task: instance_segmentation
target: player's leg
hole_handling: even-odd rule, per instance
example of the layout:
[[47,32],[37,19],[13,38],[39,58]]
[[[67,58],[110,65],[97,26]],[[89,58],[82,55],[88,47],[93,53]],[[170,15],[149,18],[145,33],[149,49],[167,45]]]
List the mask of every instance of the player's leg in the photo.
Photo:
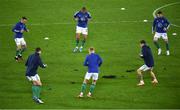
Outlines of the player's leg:
[[26,49],[27,48],[26,43],[24,39],[25,38],[21,38],[20,40],[21,46],[20,54],[18,56],[19,59],[23,60],[22,55],[23,53]]
[[15,39],[16,47],[16,51],[15,60],[18,61],[19,60],[18,57],[20,55],[21,49],[21,43],[19,38],[17,38]]
[[150,73],[152,78],[152,82],[153,84],[157,84],[158,82],[158,81],[153,71],[153,69],[150,69]]
[[137,71],[138,79],[139,79],[139,83],[136,85],[141,86],[143,86],[145,84],[143,78],[143,73],[141,73],[148,70],[148,67],[145,65],[141,66]]
[[80,93],[78,97],[83,97],[84,93],[86,89],[87,84],[89,80],[90,79],[92,74],[87,72],[84,79],[83,84],[82,84]]
[[41,100],[40,99],[41,88],[42,84],[40,78],[38,74],[36,74],[36,75],[32,77],[32,84],[33,82],[32,88],[33,96],[33,100],[34,100],[38,103],[45,103]]
[[76,46],[73,51],[73,52],[77,52],[77,51],[79,47],[78,48],[80,39],[81,32],[81,28],[77,26],[76,29]]
[[169,43],[167,35],[167,33],[163,33],[162,37],[165,43],[166,47],[166,55],[170,55],[169,47]]
[[91,97],[96,85],[97,79],[98,81],[98,75],[100,74],[96,73],[93,73],[92,76],[92,83],[90,87],[89,93],[86,95],[89,97]]
[[88,28],[83,28],[82,31],[83,38],[80,49],[80,51],[81,53],[84,46],[87,39],[88,33]]
[[83,97],[84,93],[86,89],[87,84],[89,80],[88,79],[84,79],[83,83],[81,87],[81,91],[79,95],[79,97]]
[[158,42],[158,40],[161,36],[161,34],[156,32],[154,36],[154,37],[153,41],[158,50],[158,55],[160,55],[162,51]]
[[21,55],[27,48],[26,42],[23,37],[22,40],[21,45],[22,43]]

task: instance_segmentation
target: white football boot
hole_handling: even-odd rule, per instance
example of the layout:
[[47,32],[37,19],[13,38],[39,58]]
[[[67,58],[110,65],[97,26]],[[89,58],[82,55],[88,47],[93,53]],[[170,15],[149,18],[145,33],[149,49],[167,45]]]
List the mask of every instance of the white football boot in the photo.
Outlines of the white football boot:
[[83,97],[83,92],[81,92],[78,96],[79,98],[83,98],[84,96]]
[[161,54],[162,51],[160,47],[158,50],[158,55],[162,55]]
[[78,51],[78,47],[75,47],[73,51],[74,53]]
[[141,86],[145,85],[144,81],[140,81],[137,85],[137,86]]
[[79,49],[79,50],[81,53],[83,49],[82,45]]
[[92,96],[93,95],[89,92],[87,95],[87,97],[91,98]]
[[166,51],[166,55],[169,56],[170,55],[170,51]]
[[152,84],[158,84],[157,78],[156,80],[155,78],[152,82]]
[[37,103],[42,104],[44,103],[42,100],[38,99],[37,98]]

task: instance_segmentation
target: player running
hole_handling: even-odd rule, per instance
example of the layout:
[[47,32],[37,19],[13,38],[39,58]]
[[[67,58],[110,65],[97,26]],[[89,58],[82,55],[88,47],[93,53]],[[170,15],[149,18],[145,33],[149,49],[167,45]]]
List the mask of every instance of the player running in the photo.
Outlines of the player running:
[[26,76],[28,80],[32,82],[32,86],[33,100],[38,103],[41,104],[45,103],[41,100],[40,101],[40,96],[41,88],[42,84],[39,76],[37,73],[38,68],[39,66],[43,68],[46,68],[47,66],[47,65],[42,63],[42,61],[40,57],[41,52],[41,48],[36,48],[35,53],[29,56],[26,62],[25,66],[27,67],[26,72]]
[[85,93],[86,86],[88,82],[90,79],[91,77],[92,79],[92,83],[90,87],[89,94],[88,92],[87,97],[91,97],[96,85],[96,83],[98,79],[99,72],[98,68],[101,66],[102,62],[102,61],[101,57],[97,54],[95,54],[95,50],[92,46],[90,49],[89,47],[89,56],[88,54],[85,60],[84,65],[84,66],[88,66],[88,71],[85,76],[84,81],[81,88],[81,91],[78,97],[81,97],[79,98],[83,97],[84,91]]
[[150,71],[151,77],[153,78],[152,82],[153,84],[157,84],[158,82],[158,81],[154,73],[153,74],[154,61],[152,53],[150,47],[145,44],[147,43],[143,40],[141,40],[140,43],[141,48],[142,48],[141,52],[140,57],[144,59],[145,64],[142,66],[137,70],[138,76],[138,77],[140,81],[137,85],[139,86],[143,86],[145,84],[143,78],[142,72],[149,71]]
[[29,30],[27,29],[25,24],[27,23],[27,18],[26,17],[22,17],[20,21],[21,22],[19,22],[14,26],[12,30],[15,34],[14,37],[17,48],[16,49],[16,53],[15,60],[18,61],[20,60],[18,59],[22,59],[22,54],[25,50],[27,46],[26,47],[26,43],[24,39],[23,34],[25,32],[29,32]]
[[[88,33],[88,29],[87,24],[88,26],[88,22],[91,18],[91,15],[90,14],[84,6],[82,9],[74,14],[74,19],[78,22],[76,28],[76,46],[73,51],[73,52],[77,52],[79,48],[79,51],[82,52],[82,50],[86,41]],[[80,36],[82,33],[83,37],[82,43],[80,48],[78,47],[79,45]]]
[[153,24],[152,31],[153,35],[155,31],[154,39],[154,43],[155,45],[158,49],[158,55],[161,55],[162,50],[161,49],[158,43],[158,39],[162,37],[162,38],[165,42],[166,46],[166,55],[170,55],[169,46],[167,32],[168,28],[169,30],[170,24],[166,18],[164,17],[162,12],[160,10],[157,14],[157,18],[155,18]]

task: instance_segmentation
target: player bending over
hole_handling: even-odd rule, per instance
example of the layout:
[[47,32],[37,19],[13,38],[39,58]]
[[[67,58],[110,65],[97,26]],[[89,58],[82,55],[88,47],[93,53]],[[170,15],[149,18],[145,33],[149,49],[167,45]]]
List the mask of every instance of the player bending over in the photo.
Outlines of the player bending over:
[[35,53],[29,56],[26,62],[25,66],[27,67],[26,72],[26,76],[28,80],[32,82],[32,86],[33,100],[38,103],[40,104],[44,103],[41,99],[40,101],[40,96],[41,88],[42,84],[39,76],[37,73],[38,68],[39,66],[43,68],[46,68],[47,66],[47,65],[42,63],[40,56],[41,52],[41,48],[36,48]]
[[145,64],[142,66],[137,70],[138,76],[138,77],[140,81],[137,85],[139,86],[143,86],[145,84],[143,78],[142,72],[149,71],[153,79],[152,82],[153,84],[157,84],[158,82],[158,81],[154,73],[153,74],[153,70],[154,62],[153,57],[150,47],[145,44],[147,43],[143,40],[141,40],[140,43],[141,48],[142,48],[141,52],[140,57],[144,59]]
[[90,87],[89,94],[88,92],[87,97],[91,97],[96,85],[96,83],[98,79],[99,72],[98,68],[101,66],[102,62],[102,61],[101,57],[97,54],[95,54],[95,50],[92,46],[90,49],[89,47],[89,56],[88,54],[85,60],[84,65],[84,66],[88,66],[88,71],[85,76],[84,81],[81,88],[81,91],[78,97],[83,97],[84,91],[85,93],[86,86],[88,82],[90,79],[91,77],[92,79],[92,83]]
[[16,45],[16,53],[15,60],[18,61],[20,60],[18,59],[22,59],[22,54],[25,50],[27,46],[26,47],[26,43],[24,39],[23,34],[25,32],[29,32],[29,30],[27,29],[25,24],[27,23],[27,18],[26,17],[22,17],[20,21],[21,22],[19,22],[14,26],[12,30],[15,34],[14,37]]
[[170,24],[166,18],[164,17],[162,12],[160,10],[157,14],[157,18],[155,18],[153,24],[152,31],[153,35],[155,31],[154,39],[154,43],[155,45],[158,49],[158,55],[161,55],[162,50],[161,49],[158,43],[158,39],[162,37],[162,38],[165,42],[166,46],[166,55],[170,55],[169,46],[167,32],[168,28],[169,30]]
[[[90,14],[84,6],[82,9],[74,14],[74,19],[78,22],[76,28],[76,46],[74,50],[73,51],[73,52],[77,52],[79,48],[79,51],[82,52],[82,50],[86,41],[88,33],[88,29],[87,24],[88,26],[88,22],[91,18],[91,15]],[[79,46],[80,36],[82,33],[83,37],[82,43],[80,49]]]

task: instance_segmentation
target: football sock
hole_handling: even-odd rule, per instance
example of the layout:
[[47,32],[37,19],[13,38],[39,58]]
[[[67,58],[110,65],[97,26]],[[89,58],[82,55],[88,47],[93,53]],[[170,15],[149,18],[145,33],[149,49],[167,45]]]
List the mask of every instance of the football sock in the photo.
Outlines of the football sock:
[[37,96],[39,98],[40,98],[41,86],[36,86]]
[[83,47],[86,41],[87,40],[82,40],[82,45],[81,46]]
[[79,39],[76,39],[76,47],[78,47],[79,43]]
[[166,50],[169,50],[169,43],[166,43]]
[[83,83],[81,88],[81,92],[83,92],[84,93],[86,88],[86,84],[84,83]]
[[95,89],[95,85],[93,84],[91,84],[90,89],[90,93],[93,93],[94,89]]
[[26,49],[27,48],[22,48],[20,51],[21,56],[22,54]]
[[37,90],[35,85],[32,85],[32,93],[33,97],[34,97],[38,98],[37,94]]
[[154,42],[155,46],[159,49],[160,47],[158,43],[159,42]]
[[17,57],[20,53],[21,49],[17,50],[16,51],[16,55]]

